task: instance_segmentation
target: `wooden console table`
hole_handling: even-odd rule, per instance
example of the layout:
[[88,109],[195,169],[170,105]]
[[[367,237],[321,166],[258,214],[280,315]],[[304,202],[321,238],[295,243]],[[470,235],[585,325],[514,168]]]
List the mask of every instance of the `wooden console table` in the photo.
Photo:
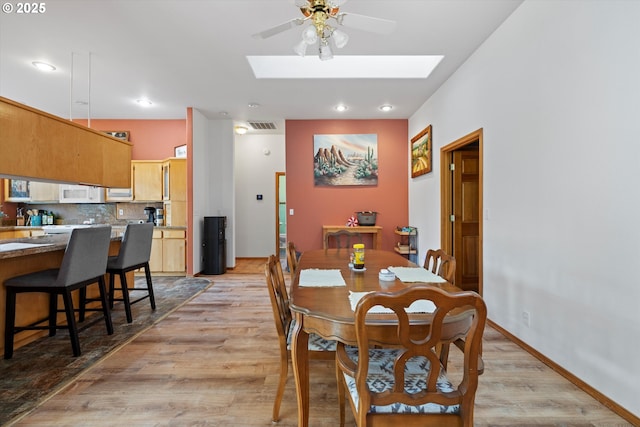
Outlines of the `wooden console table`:
[[341,230],[345,230],[353,233],[366,234],[372,234],[373,240],[373,245],[372,249],[381,249],[382,245],[382,226],[358,226],[354,227],[333,225],[323,225],[323,236],[322,234],[323,242],[323,248],[326,249],[325,243],[327,233],[331,233],[336,232]]

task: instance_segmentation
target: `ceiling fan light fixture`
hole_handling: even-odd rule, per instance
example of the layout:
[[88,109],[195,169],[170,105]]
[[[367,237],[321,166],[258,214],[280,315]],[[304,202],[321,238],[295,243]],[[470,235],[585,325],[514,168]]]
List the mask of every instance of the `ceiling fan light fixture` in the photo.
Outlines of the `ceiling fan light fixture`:
[[335,110],[339,112],[343,112],[347,110],[349,108],[346,105],[342,104],[337,104],[339,105],[335,106]]
[[319,46],[319,59],[324,61],[325,60],[329,60],[333,58],[333,54],[331,48],[326,39],[322,39],[322,40]]
[[340,30],[337,29],[333,30],[333,31],[331,36],[337,48],[343,48],[347,44],[349,40],[349,36],[344,32]]
[[304,40],[302,40],[293,47],[293,51],[298,55],[302,57],[306,56],[306,52],[308,45]]
[[379,107],[380,112],[381,111],[384,112],[388,112],[392,110],[393,108],[393,106],[389,104],[384,104]]
[[302,40],[309,45],[315,44],[318,40],[318,35],[316,29],[317,28],[313,26],[309,26],[305,28],[305,29],[302,33]]

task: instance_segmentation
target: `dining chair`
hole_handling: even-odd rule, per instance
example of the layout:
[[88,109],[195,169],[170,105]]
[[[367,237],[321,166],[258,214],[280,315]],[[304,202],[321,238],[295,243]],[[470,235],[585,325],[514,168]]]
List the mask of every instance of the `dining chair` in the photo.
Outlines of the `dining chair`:
[[[273,409],[272,421],[276,423],[279,419],[279,411],[287,379],[290,356],[290,346],[291,332],[295,325],[289,306],[289,300],[281,264],[275,255],[271,255],[265,265],[265,274],[277,332],[280,350],[280,376]],[[315,334],[309,334],[309,357],[315,359],[331,360],[335,357],[336,342],[330,340],[326,340]]]
[[288,267],[291,279],[293,280],[298,267],[298,255],[295,246],[294,242],[287,242],[287,257]]
[[442,249],[429,249],[427,252],[424,264],[424,268],[441,277],[454,285],[456,270],[456,262],[455,258],[447,253]]
[[[16,333],[27,330],[49,330],[49,336],[55,336],[57,329],[68,329],[74,357],[80,356],[81,352],[73,302],[71,292],[78,289],[83,289],[92,284],[98,283],[102,311],[108,334],[113,334],[113,328],[108,305],[104,276],[106,272],[107,260],[110,243],[111,226],[99,226],[74,229],[71,234],[59,269],[47,269],[11,278],[3,282],[6,289],[5,331],[5,342],[4,359],[11,359],[13,355],[13,341]],[[26,326],[15,326],[17,293],[45,293],[49,295],[48,318]],[[57,325],[58,303],[58,295],[62,296],[66,318],[66,325]],[[48,320],[47,327],[41,324]]]
[[[355,314],[357,349],[338,342],[336,353],[336,370],[340,411],[340,426],[344,426],[345,416],[345,394],[348,398],[358,427],[370,425],[381,426],[461,426],[472,427],[475,395],[478,385],[478,360],[483,332],[486,321],[486,307],[482,298],[475,292],[449,293],[436,287],[425,285],[416,285],[394,293],[373,292],[365,295],[357,304]],[[440,343],[453,341],[460,337],[465,337],[464,362],[456,372],[454,381],[441,364],[436,348]],[[396,341],[386,346],[368,333],[367,322],[372,315],[383,316],[385,322],[395,321],[398,325],[394,328]],[[433,311],[429,328],[412,326],[405,309],[417,300],[427,300],[433,303]],[[388,308],[390,314],[371,314],[369,310],[379,311],[381,307]],[[455,326],[449,319],[456,320]]]
[[[356,233],[345,230],[338,230],[338,231],[326,233],[325,238],[324,247],[329,248],[333,247],[338,249],[343,248],[352,248],[352,239],[357,239],[358,243],[362,243],[362,237],[360,233]],[[331,246],[331,242],[333,242],[335,246]]]

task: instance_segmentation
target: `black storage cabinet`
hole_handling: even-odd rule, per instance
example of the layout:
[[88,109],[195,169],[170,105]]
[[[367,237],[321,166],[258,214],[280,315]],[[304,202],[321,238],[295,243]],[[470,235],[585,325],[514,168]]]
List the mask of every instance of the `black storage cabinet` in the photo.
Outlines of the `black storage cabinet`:
[[226,223],[226,217],[204,217],[204,238],[203,245],[204,267],[203,273],[213,275],[224,274],[226,271],[226,239],[225,235]]

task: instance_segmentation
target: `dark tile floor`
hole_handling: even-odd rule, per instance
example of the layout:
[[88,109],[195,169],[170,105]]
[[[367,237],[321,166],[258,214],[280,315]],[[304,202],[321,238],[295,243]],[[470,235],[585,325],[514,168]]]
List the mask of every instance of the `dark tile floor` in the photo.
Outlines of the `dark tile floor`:
[[[112,312],[114,335],[108,336],[103,319],[97,319],[80,332],[81,356],[77,357],[72,356],[68,332],[61,330],[53,337],[45,337],[15,350],[12,360],[0,359],[0,425],[3,425],[33,408],[48,396],[61,388],[83,371],[91,366],[111,351],[157,322],[184,302],[211,285],[212,281],[202,278],[166,277],[153,277],[156,305],[156,310],[152,312],[147,298],[132,306],[133,320],[132,324],[127,323],[122,305],[117,303]],[[135,281],[144,280],[142,276]]]

